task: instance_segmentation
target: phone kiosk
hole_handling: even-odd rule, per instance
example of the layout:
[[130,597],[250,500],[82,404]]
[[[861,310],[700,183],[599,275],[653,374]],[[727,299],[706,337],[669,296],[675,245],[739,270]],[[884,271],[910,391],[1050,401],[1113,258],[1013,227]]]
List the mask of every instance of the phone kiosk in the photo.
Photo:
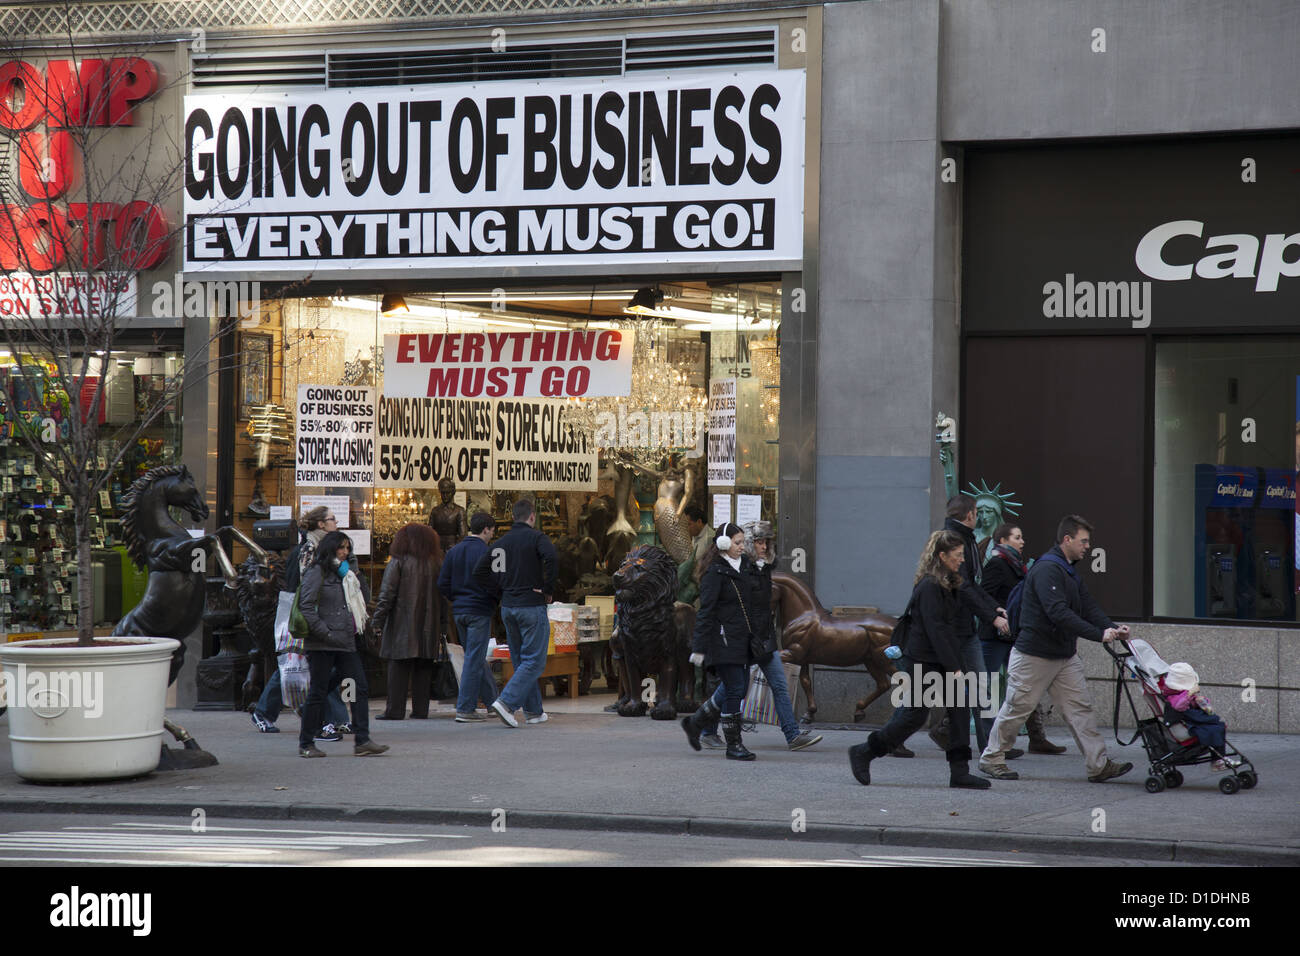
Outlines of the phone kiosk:
[[1202,464],[1196,466],[1196,617],[1282,620],[1295,618],[1295,594],[1288,573],[1294,564],[1295,473],[1286,470]]

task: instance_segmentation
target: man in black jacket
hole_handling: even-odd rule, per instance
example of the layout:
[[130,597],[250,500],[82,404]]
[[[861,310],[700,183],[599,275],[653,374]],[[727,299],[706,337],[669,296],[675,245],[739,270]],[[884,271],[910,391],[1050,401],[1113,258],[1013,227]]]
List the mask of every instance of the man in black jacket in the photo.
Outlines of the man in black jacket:
[[[976,619],[1006,634],[1008,626],[1003,609],[998,607],[979,584],[979,576],[982,566],[974,534],[977,517],[975,498],[965,494],[958,494],[949,500],[943,530],[955,533],[964,541],[965,559],[961,567],[962,586],[959,593],[962,611],[955,632],[961,646],[963,670],[975,673],[984,672],[983,653],[976,631]],[[946,751],[949,745],[946,711],[937,708],[932,712],[930,736],[938,746]],[[977,741],[981,751],[986,747],[993,721],[991,717],[982,716],[978,708],[973,708]],[[1014,748],[1005,756],[1011,760],[1023,755],[1023,751]]]
[[549,630],[548,607],[556,588],[558,564],[556,549],[547,536],[536,529],[536,513],[531,500],[524,498],[514,503],[512,528],[478,561],[473,580],[491,593],[501,595],[501,612],[514,669],[511,679],[491,706],[506,726],[519,727],[514,712],[522,705],[527,723],[538,724],[550,719],[543,709],[538,682],[546,665]]
[[1077,515],[1067,515],[1057,526],[1057,545],[1031,568],[1025,581],[1021,603],[1019,631],[1008,665],[1008,691],[979,764],[980,770],[995,779],[1016,780],[1019,774],[1007,768],[1004,754],[1045,691],[1050,693],[1085,756],[1088,780],[1101,783],[1132,770],[1132,763],[1118,763],[1108,758],[1104,741],[1098,731],[1082,662],[1077,653],[1077,638],[1108,643],[1129,634],[1128,626],[1116,626],[1096,604],[1072,567],[1090,552],[1092,525]]

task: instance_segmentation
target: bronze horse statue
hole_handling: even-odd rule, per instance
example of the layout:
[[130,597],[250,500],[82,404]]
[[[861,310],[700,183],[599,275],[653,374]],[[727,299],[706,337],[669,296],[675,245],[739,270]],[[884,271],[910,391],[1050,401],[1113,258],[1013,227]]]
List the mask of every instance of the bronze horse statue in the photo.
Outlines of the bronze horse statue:
[[789,573],[777,571],[772,574],[774,603],[777,607],[778,622],[782,630],[782,661],[800,665],[800,684],[808,697],[808,710],[802,719],[806,723],[815,720],[816,710],[811,665],[818,664],[839,667],[865,666],[875,683],[874,691],[856,703],[854,721],[860,722],[870,704],[890,690],[895,666],[884,654],[884,649],[890,645],[897,620],[889,615],[871,614],[856,618],[835,618],[825,609],[807,584]]
[[[206,520],[211,513],[186,465],[157,466],[136,479],[122,498],[122,529],[131,561],[149,572],[145,595],[117,624],[112,634],[122,636],[172,637],[181,643],[173,655],[168,684],[174,682],[185,660],[185,639],[200,625],[205,605],[208,560],[215,560],[229,587],[235,587],[237,575],[219,540],[219,532],[195,537],[171,516],[172,507],[185,512],[195,522]],[[203,751],[185,729],[165,719],[164,726],[185,748],[186,760],[181,760],[164,745],[160,769],[209,765],[217,761]],[[264,562],[267,554],[234,528],[227,529],[246,544]]]

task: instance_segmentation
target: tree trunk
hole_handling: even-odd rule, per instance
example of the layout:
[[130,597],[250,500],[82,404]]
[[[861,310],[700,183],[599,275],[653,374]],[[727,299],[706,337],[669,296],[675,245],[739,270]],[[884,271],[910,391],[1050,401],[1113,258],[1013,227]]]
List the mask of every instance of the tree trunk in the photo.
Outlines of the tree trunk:
[[79,645],[88,646],[93,643],[93,579],[89,525],[89,511],[78,505],[74,510],[78,571],[77,592],[78,611],[77,620],[77,641]]

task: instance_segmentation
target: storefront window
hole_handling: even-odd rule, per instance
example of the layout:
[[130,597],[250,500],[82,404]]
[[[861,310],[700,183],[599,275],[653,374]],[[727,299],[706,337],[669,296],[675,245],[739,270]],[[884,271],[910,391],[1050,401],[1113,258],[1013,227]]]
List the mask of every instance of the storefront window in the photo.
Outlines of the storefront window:
[[1156,616],[1276,620],[1296,620],[1295,475],[1300,462],[1300,338],[1234,338],[1157,341],[1155,381],[1154,582],[1153,609]]
[[[313,472],[289,462],[276,474],[278,501],[298,511],[315,495],[346,497],[349,525],[370,548],[370,572],[376,582],[394,532],[409,521],[426,522],[444,504],[461,508],[465,520],[481,509],[491,512],[504,530],[514,499],[529,493],[537,504],[541,529],[579,555],[565,588],[570,598],[582,596],[575,579],[594,573],[585,585],[592,588],[630,545],[656,543],[678,552],[687,541],[680,509],[694,501],[716,522],[715,503],[737,518],[776,520],[780,290],[776,282],[712,287],[702,281],[574,288],[495,289],[289,301],[267,320],[282,370],[271,375],[295,439],[301,436],[297,400],[301,386],[349,388],[354,399],[370,393],[375,405],[373,480],[352,486],[297,480]],[[620,329],[636,332],[631,395],[577,400],[488,398],[481,382],[461,383],[460,400],[393,399],[384,392],[384,336],[403,334],[552,332],[564,336]],[[705,472],[709,382],[721,378],[736,382],[734,480],[712,487]],[[350,425],[318,416],[307,428],[333,439]]]
[[[0,630],[10,633],[56,632],[77,627],[76,541],[71,500],[55,481],[39,474],[32,451],[17,433],[16,419],[51,421],[61,441],[70,435],[70,416],[77,413],[77,402],[63,390],[53,369],[35,372],[30,355],[23,360],[28,372],[22,374],[10,352],[0,352]],[[176,352],[131,349],[115,352],[106,370],[101,359],[91,357],[90,376],[108,375],[101,415],[99,461],[106,464],[122,448],[122,434],[139,435],[125,451],[91,517],[92,559],[95,576],[93,618],[95,625],[110,625],[137,602],[144,591],[144,574],[129,561],[121,529],[121,498],[134,480],[153,467],[181,460],[181,413],[179,397],[149,426],[140,431],[140,421],[153,408],[182,361]]]

